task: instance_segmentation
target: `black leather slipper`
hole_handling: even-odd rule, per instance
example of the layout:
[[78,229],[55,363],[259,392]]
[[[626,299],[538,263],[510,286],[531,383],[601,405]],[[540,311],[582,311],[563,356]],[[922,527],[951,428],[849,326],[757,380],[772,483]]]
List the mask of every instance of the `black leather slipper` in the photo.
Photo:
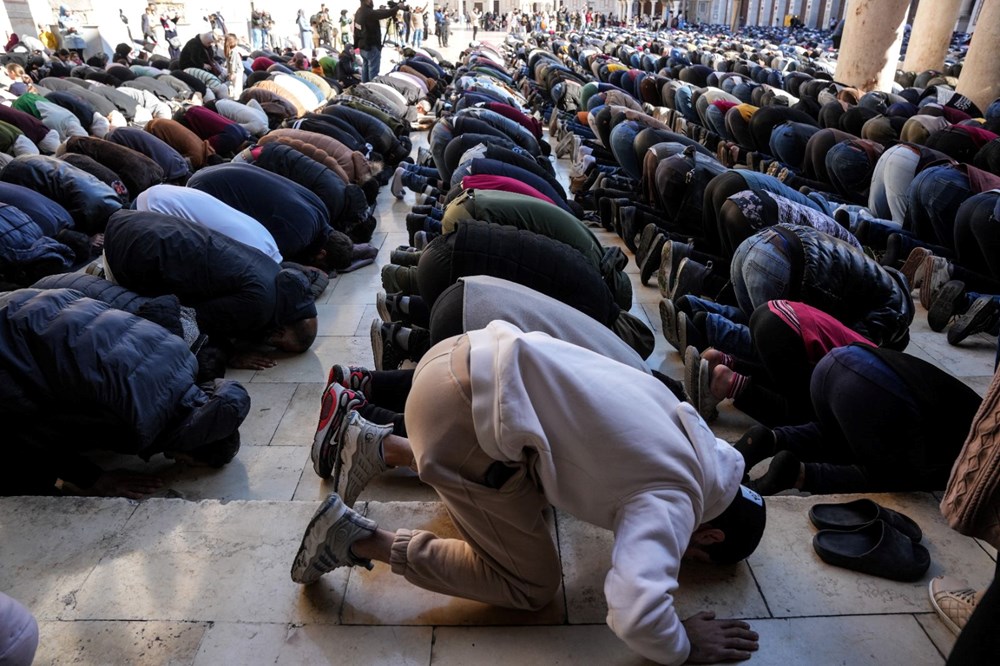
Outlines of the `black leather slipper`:
[[814,550],[824,562],[836,566],[892,580],[911,582],[921,579],[930,566],[930,555],[926,548],[916,543],[884,521],[877,520],[854,531],[821,530],[813,539]]
[[919,542],[922,538],[921,528],[908,516],[884,507],[869,499],[860,499],[851,502],[840,504],[816,504],[810,508],[809,517],[812,523],[819,529],[854,530],[870,524],[876,520],[881,520],[892,526],[915,542]]

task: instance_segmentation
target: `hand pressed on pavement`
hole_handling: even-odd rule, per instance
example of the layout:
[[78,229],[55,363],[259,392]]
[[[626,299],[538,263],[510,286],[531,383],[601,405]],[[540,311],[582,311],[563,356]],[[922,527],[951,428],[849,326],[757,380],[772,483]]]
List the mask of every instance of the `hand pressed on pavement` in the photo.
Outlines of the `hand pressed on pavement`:
[[262,370],[273,367],[277,365],[277,361],[263,354],[255,352],[247,352],[234,355],[229,362],[229,367],[236,369],[241,369]]
[[115,470],[102,473],[91,487],[82,492],[87,495],[102,497],[123,497],[131,499],[141,499],[159,490],[163,485],[162,480],[158,477],[140,474],[123,470]]
[[687,663],[713,663],[723,661],[740,661],[749,659],[752,652],[758,650],[758,634],[750,629],[750,625],[744,621],[731,619],[715,619],[715,613],[711,611],[702,611],[682,622],[692,646]]

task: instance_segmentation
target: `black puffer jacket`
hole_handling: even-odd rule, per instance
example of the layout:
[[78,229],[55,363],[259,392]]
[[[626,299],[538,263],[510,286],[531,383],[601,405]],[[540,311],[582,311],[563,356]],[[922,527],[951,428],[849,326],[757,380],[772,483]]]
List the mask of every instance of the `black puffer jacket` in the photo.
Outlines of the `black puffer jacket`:
[[504,279],[529,287],[579,310],[611,328],[621,312],[601,275],[578,251],[561,242],[535,233],[506,226],[474,221],[457,223],[455,232],[437,239],[432,243],[447,243],[450,250],[450,275],[446,284],[429,284],[424,278],[424,261],[435,261],[435,252],[425,252],[421,259],[418,278],[421,295],[430,306],[442,291],[460,278],[471,275],[487,275]]
[[76,272],[47,276],[37,281],[31,288],[44,290],[63,289],[72,289],[81,293],[89,298],[103,302],[116,309],[136,314],[142,306],[154,298],[140,295],[106,279],[82,272]]
[[93,176],[59,159],[40,155],[29,155],[16,158],[5,167],[0,175],[0,180],[30,188],[62,205],[72,216],[77,230],[90,234],[103,231],[109,216],[122,207],[118,194],[110,187]]
[[254,162],[255,165],[293,181],[319,196],[328,209],[331,227],[346,234],[355,242],[368,242],[374,230],[375,222],[367,213],[368,207],[364,192],[360,186],[346,183],[334,172],[322,164],[289,146],[279,143],[269,143],[264,146]]
[[[246,390],[236,382],[222,380],[198,386],[195,382],[197,363],[184,341],[160,326],[68,289],[45,290],[23,289],[0,297],[0,411],[11,447],[6,466],[0,474],[0,494],[50,492],[57,477],[86,488],[92,485],[101,471],[75,454],[96,446],[147,458],[161,451],[198,451],[204,460],[224,465],[239,448],[238,428],[249,410],[250,401]],[[205,447],[218,441],[223,446]]]
[[266,254],[198,224],[160,213],[137,211],[121,211],[112,216],[105,235],[105,254],[108,266],[119,284],[142,295],[155,296],[174,293],[183,304],[196,309],[200,329],[211,337],[260,340],[272,329],[317,315],[307,279],[299,271],[282,269]]
[[31,289],[13,292],[0,309],[0,410],[8,427],[32,420],[60,419],[65,411],[83,411],[88,408],[119,426],[129,428],[134,438],[132,453],[147,450],[175,415],[178,403],[194,398],[197,364],[183,340],[154,324],[67,289],[39,291]]
[[900,350],[905,348],[909,340],[908,330],[914,315],[909,285],[898,271],[884,268],[872,259],[850,245],[810,227],[781,224],[772,228],[786,240],[792,261],[792,288],[787,298],[804,302],[829,314],[878,345]]

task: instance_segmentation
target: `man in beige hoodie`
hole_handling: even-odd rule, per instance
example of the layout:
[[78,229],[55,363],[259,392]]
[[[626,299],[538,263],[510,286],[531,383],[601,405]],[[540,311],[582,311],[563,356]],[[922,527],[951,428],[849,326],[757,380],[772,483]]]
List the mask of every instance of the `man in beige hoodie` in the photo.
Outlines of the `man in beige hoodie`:
[[[545,517],[550,505],[614,533],[612,567],[605,580],[609,627],[636,652],[663,664],[747,659],[757,648],[757,635],[741,620],[715,620],[712,613],[700,613],[682,623],[673,604],[682,557],[728,564],[744,559],[756,548],[765,527],[765,507],[759,495],[739,485],[745,471],[741,454],[714,436],[690,405],[680,402],[653,376],[541,333],[524,333],[509,323],[494,321],[485,328],[443,341],[426,353],[416,370],[405,411],[408,439],[391,434],[391,427],[378,426],[325,401],[313,453],[317,468],[333,474],[336,492],[323,503],[308,526],[291,571],[293,581],[312,584],[325,573],[341,566],[373,566],[371,560],[388,563],[393,571],[421,588],[512,608],[539,610],[553,599],[561,583],[560,558]],[[465,539],[444,539],[424,530],[385,530],[349,508],[369,479],[391,466],[411,466],[436,490]]]

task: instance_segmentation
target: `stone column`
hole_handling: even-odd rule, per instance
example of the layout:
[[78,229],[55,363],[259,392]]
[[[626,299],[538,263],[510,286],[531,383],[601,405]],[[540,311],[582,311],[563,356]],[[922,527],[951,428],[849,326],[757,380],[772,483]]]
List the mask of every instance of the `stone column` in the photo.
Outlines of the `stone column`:
[[834,77],[836,81],[867,91],[875,90],[890,91],[899,59],[903,33],[903,26],[910,0],[850,0],[846,12],[846,19],[836,72]]
[[758,25],[757,20],[761,0],[749,0],[749,6],[746,24],[749,26]]
[[956,90],[970,99],[985,112],[988,105],[1000,95],[1000,40],[1000,2],[993,0],[983,3],[969,49]]
[[925,1],[919,3],[911,33],[903,69],[909,71],[920,72],[930,69],[941,69],[948,50],[953,30],[960,12],[963,0],[935,0],[931,2]]

